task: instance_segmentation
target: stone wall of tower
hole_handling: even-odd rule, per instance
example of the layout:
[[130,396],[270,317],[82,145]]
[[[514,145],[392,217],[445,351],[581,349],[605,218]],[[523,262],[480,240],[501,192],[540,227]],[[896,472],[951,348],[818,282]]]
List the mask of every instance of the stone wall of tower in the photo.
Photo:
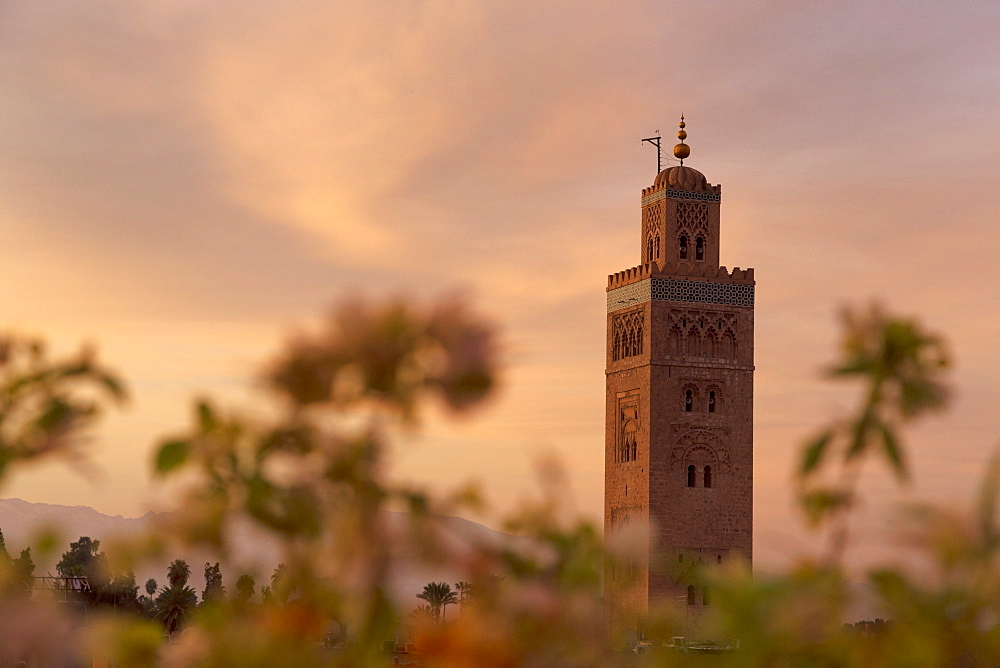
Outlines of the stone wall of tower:
[[[684,167],[665,170],[642,195],[642,265],[609,276],[607,333],[605,467],[605,531],[612,545],[625,533],[642,554],[633,565],[606,568],[606,621],[611,634],[626,628],[639,629],[650,605],[686,605],[687,635],[707,637],[705,591],[694,572],[738,560],[748,562],[752,559],[753,285],[753,271],[719,267],[720,187],[708,184],[700,173]],[[696,255],[695,238],[702,237],[703,252]],[[687,237],[687,258],[679,237]]]
[[[651,407],[649,353],[652,344],[650,330],[651,303],[627,307],[608,314],[606,395],[605,468],[605,536],[615,536],[628,543],[636,557],[633,564],[630,560],[606,567],[605,581],[609,597],[615,603],[607,613],[614,618],[614,628],[637,628],[640,622],[640,612],[648,609],[650,536],[648,532],[650,503],[649,484],[650,449],[649,444]],[[615,320],[640,316],[644,323],[641,353],[615,359]],[[637,423],[636,456],[631,460],[621,452],[627,445],[627,421],[634,414]]]
[[[680,317],[736,323],[736,355],[708,354],[703,334],[696,338],[689,336],[682,343],[696,343],[696,351],[677,351],[670,348],[669,337],[654,337],[650,363],[650,396],[653,404],[650,419],[649,513],[652,533],[650,563],[665,563],[670,568],[650,569],[649,599],[678,600],[685,596],[688,585],[696,584],[693,567],[712,568],[738,558],[749,563],[752,557],[753,488],[752,417],[753,393],[753,309],[706,304],[686,304],[652,301],[652,332],[670,332]],[[691,612],[697,614],[702,611],[704,592],[699,586]],[[694,486],[689,486],[689,466],[694,466]],[[705,466],[710,467],[710,486],[706,486]],[[689,411],[686,393],[691,391],[693,401]],[[714,403],[709,406],[709,394],[714,391]]]

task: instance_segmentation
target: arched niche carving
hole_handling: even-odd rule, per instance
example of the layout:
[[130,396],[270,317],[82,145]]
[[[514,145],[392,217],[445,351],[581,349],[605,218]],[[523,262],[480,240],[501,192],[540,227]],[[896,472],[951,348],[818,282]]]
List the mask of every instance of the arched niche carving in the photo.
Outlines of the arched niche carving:
[[688,466],[694,465],[702,470],[705,465],[712,466],[712,471],[716,473],[728,473],[731,467],[729,451],[725,444],[719,436],[705,429],[692,429],[681,435],[676,441],[671,451],[671,468],[686,470]]

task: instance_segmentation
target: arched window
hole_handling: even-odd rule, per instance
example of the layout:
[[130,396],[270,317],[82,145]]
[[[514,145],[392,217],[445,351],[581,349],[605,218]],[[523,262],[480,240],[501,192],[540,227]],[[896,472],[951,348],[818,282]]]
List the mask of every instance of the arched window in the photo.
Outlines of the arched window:
[[678,557],[678,563],[683,563],[684,560],[683,555],[684,554],[679,554]]
[[712,488],[712,473],[711,466],[706,465],[704,468],[704,488]]
[[690,389],[685,390],[684,403],[684,412],[692,412],[694,403],[693,393],[694,392]]
[[689,465],[687,471],[687,487],[696,487],[696,469],[694,465]]
[[658,236],[655,239],[655,257],[657,260],[660,256],[660,240]]
[[717,564],[721,564],[722,562],[722,557],[721,555],[717,555]]
[[707,605],[706,606],[710,605],[709,592],[709,588],[704,586],[703,591],[703,605]]
[[708,412],[712,413],[716,412],[716,393],[714,390],[708,392]]
[[687,605],[695,605],[695,589],[694,585],[689,585],[687,589]]
[[696,238],[696,260],[704,260],[705,246],[705,242],[704,238],[700,236]]
[[685,235],[681,235],[679,239],[679,255],[680,259],[687,259],[688,255],[688,237]]
[[679,354],[681,350],[681,335],[679,330],[675,327],[669,332],[668,346],[669,352],[673,354]]
[[630,419],[625,424],[622,431],[621,444],[619,450],[619,462],[625,462],[636,461],[637,455],[638,425],[636,421]]
[[653,259],[654,243],[653,238],[651,235],[647,240],[647,262],[651,262]]
[[735,340],[731,330],[727,330],[722,339],[721,353],[724,358],[734,358],[736,353],[735,346]]
[[710,329],[705,335],[703,339],[702,351],[704,356],[711,357],[715,357],[716,353],[716,340],[714,331]]

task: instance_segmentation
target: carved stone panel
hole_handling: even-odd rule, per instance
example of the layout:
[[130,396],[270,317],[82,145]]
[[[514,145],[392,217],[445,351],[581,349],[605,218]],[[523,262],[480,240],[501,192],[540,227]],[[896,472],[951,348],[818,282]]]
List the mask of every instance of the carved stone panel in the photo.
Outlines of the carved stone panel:
[[676,440],[671,452],[670,464],[672,469],[678,469],[693,464],[697,466],[710,465],[718,468],[714,469],[724,473],[729,472],[731,467],[729,451],[722,438],[712,430],[700,428],[690,428]]
[[638,389],[625,393],[621,393],[618,397],[616,433],[617,437],[615,462],[628,462],[637,460],[638,448],[640,405],[640,397]]

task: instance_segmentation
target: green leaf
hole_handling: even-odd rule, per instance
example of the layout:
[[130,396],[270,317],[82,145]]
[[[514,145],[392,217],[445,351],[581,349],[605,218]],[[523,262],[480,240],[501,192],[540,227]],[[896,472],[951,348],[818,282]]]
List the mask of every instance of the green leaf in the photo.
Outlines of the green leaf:
[[898,478],[903,479],[907,478],[907,471],[902,452],[893,429],[890,425],[880,421],[877,426],[882,436],[883,446],[883,450],[893,469]]
[[98,376],[98,381],[109,393],[117,402],[124,402],[128,397],[128,392],[123,382],[117,377],[108,373]]
[[803,454],[803,459],[799,474],[803,476],[807,475],[817,468],[827,450],[828,446],[832,440],[833,435],[832,430],[827,430],[806,444]]
[[190,442],[181,440],[175,440],[163,444],[157,454],[156,463],[156,471],[160,474],[164,474],[184,464],[187,460],[190,454]]
[[820,523],[829,515],[837,511],[850,507],[852,500],[850,493],[846,491],[829,489],[821,489],[805,493],[802,498],[802,505],[809,521],[815,525]]
[[36,421],[38,428],[45,432],[50,432],[65,427],[79,413],[67,401],[60,397],[53,397],[49,401]]
[[203,432],[208,432],[214,430],[218,425],[218,421],[213,408],[207,401],[199,401],[196,408],[199,427]]

